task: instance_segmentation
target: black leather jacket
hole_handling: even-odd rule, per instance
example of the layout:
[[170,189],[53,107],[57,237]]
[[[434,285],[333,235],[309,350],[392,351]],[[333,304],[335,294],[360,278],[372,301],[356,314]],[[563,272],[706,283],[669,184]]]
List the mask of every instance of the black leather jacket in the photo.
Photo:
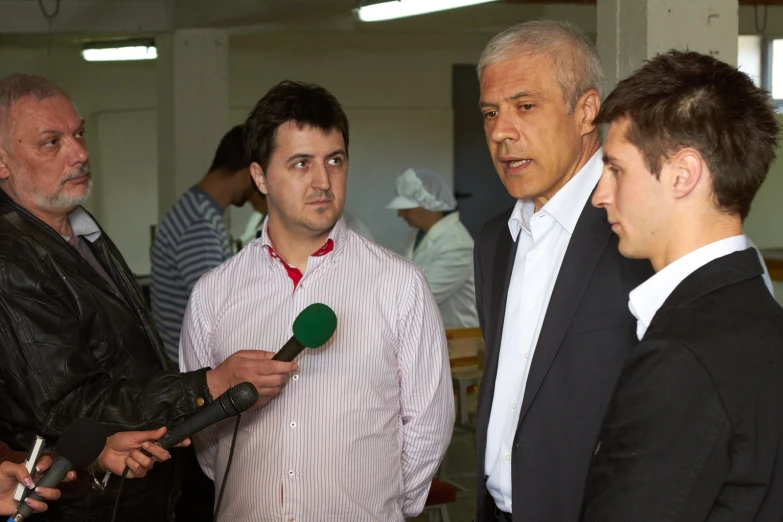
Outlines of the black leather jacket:
[[[104,423],[110,432],[146,429],[175,424],[198,409],[197,398],[210,403],[205,374],[207,369],[180,374],[166,356],[135,279],[115,246],[104,232],[90,247],[120,291],[121,296],[54,230],[14,203],[0,189],[0,439],[15,450],[26,450],[35,434],[43,435],[52,445],[75,418],[88,417]],[[150,488],[161,488],[161,480],[170,488],[171,476],[164,465],[158,464],[148,478],[128,481],[122,495],[131,497]],[[89,504],[112,503],[115,497],[107,492],[103,501],[91,499]]]

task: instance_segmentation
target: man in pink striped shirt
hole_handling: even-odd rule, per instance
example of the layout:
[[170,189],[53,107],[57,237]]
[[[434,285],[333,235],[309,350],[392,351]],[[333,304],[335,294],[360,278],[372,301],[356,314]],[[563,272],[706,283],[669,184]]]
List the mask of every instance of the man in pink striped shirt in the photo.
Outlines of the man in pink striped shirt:
[[[322,348],[305,351],[297,360],[299,367],[275,401],[244,414],[218,519],[235,522],[284,521],[401,521],[422,511],[432,478],[448,446],[455,416],[445,335],[439,312],[423,273],[414,264],[350,231],[342,218],[348,166],[348,122],[337,100],[321,87],[283,81],[260,100],[244,125],[253,179],[266,196],[269,212],[260,237],[230,260],[204,276],[193,289],[184,321],[180,349],[183,369],[218,365],[236,351],[247,349],[272,350],[280,347],[291,337],[293,320],[307,306],[320,301],[333,309],[339,319],[336,333]],[[224,422],[202,432],[194,440],[201,465],[220,489],[230,449],[233,423]]]

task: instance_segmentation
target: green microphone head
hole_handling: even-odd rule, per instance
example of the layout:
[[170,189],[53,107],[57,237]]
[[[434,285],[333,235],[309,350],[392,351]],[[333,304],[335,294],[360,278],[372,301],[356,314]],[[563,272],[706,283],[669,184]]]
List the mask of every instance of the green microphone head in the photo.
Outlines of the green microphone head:
[[333,310],[327,305],[320,303],[315,303],[305,308],[297,317],[294,321],[292,329],[294,336],[299,343],[309,348],[317,348],[325,344],[332,336],[336,330],[337,322],[337,318]]

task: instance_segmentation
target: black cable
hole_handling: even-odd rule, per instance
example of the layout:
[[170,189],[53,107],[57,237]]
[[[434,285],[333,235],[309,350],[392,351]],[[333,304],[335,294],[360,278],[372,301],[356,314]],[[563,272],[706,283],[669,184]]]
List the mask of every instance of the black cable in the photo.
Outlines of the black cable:
[[217,502],[214,515],[213,521],[217,522],[217,519],[221,503],[233,457],[235,446],[237,436],[240,422],[241,414],[237,415],[234,431],[232,438],[228,460]]
[[43,0],[38,0],[38,4],[43,15],[47,20],[51,20],[55,18],[58,14],[60,9],[60,0],[55,0],[55,6],[54,10],[51,14],[47,12],[43,4]]
[[121,497],[122,491],[126,477],[129,471],[129,467],[126,466],[121,476],[119,485],[112,516],[111,522],[115,522],[118,513],[119,501]]
[[[228,460],[216,506],[214,516],[214,521],[217,521],[217,516],[219,512],[223,494],[227,480],[232,461],[240,422],[241,414],[236,416],[236,421],[231,443]],[[111,522],[116,522],[116,518],[118,513],[119,503],[126,477],[129,472],[129,467],[126,466],[121,476],[116,499],[115,500]],[[142,452],[151,457],[151,455],[142,449]]]

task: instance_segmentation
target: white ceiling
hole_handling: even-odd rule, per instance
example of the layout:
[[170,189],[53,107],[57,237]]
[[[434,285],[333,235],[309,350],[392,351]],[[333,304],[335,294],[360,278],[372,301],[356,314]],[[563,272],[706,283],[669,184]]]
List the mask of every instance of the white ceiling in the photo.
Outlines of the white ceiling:
[[[68,35],[79,39],[116,34],[153,34],[182,28],[203,27],[225,28],[234,33],[336,32],[429,33],[494,32],[517,21],[533,18],[581,16],[594,24],[595,6],[567,4],[527,4],[519,0],[508,0],[388,22],[365,24],[354,19],[352,12],[357,0],[59,0],[59,14],[51,22],[42,15],[38,0],[0,0],[0,34],[6,42],[10,35]],[[55,8],[58,0],[40,0],[50,14]]]

